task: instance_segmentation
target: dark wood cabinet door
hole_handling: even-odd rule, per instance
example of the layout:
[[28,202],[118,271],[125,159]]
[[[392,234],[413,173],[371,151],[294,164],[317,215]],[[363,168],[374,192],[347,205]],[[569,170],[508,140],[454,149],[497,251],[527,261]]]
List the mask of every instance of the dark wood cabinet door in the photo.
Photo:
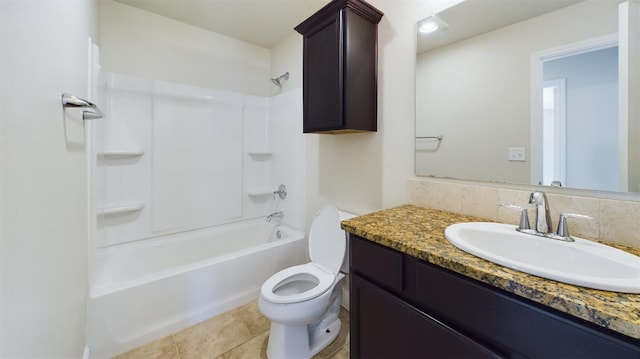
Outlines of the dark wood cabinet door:
[[555,312],[550,308],[544,308],[523,298],[519,298],[428,263],[418,262],[416,266],[416,279],[417,287],[415,304],[453,326],[468,333],[472,333],[485,342],[495,343],[494,346],[513,354],[519,353],[530,358],[574,358],[578,359],[597,358],[636,359],[640,358],[640,347],[628,341],[621,340],[612,333],[608,333],[594,325]]
[[370,283],[366,280],[352,273],[351,282],[351,347],[350,352],[351,358],[407,358],[502,358],[498,354],[411,306],[389,293]]
[[344,91],[345,103],[344,108],[347,127],[363,131],[377,131],[377,25],[368,21],[354,13],[347,8],[344,12],[345,22],[345,50]]
[[324,131],[343,127],[343,88],[342,84],[343,72],[343,21],[342,12],[338,12],[332,16],[304,37],[303,62],[304,81],[303,90],[304,114],[303,127],[305,133],[309,132]]

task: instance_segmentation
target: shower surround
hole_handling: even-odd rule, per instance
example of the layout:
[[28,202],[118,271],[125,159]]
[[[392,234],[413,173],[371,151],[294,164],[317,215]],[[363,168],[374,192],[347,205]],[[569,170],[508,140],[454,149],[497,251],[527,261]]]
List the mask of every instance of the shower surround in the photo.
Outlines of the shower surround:
[[[242,274],[242,285],[228,286],[223,273],[241,273],[250,267],[267,274],[304,261],[304,235],[297,229],[304,228],[304,143],[301,134],[301,94],[299,89],[268,98],[104,72],[98,86],[101,107],[106,115],[105,120],[93,122],[89,125],[92,235],[90,245],[89,343],[96,343],[95,357],[108,356],[167,334],[254,299],[264,279],[261,275]],[[180,287],[179,300],[159,300],[164,306],[153,307],[153,315],[127,322],[135,326],[123,329],[121,324],[107,325],[103,318],[117,317],[118,313],[148,306],[150,299],[134,293],[151,287],[160,299]],[[284,211],[286,228],[280,231],[286,240],[275,241],[276,227],[258,229],[265,216],[275,211]],[[279,184],[286,184],[289,194],[285,201],[273,195]],[[137,267],[156,268],[141,276]],[[117,336],[124,331],[130,334],[126,338]],[[107,323],[123,323],[113,319]]]

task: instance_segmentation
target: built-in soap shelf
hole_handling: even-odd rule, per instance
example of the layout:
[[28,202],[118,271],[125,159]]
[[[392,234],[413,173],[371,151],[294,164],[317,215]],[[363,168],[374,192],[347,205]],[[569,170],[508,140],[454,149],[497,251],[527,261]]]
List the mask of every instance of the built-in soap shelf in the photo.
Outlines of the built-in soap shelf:
[[138,157],[144,155],[145,151],[140,149],[106,149],[108,150],[98,151],[96,155],[100,157],[102,156],[106,158],[123,158]]
[[128,203],[126,204],[118,204],[106,206],[97,214],[106,215],[114,215],[123,214],[140,211],[144,208],[145,204],[143,203]]
[[267,151],[250,151],[246,153],[254,160],[259,161],[264,161],[269,160],[273,156],[273,152]]
[[270,196],[274,194],[272,189],[264,188],[257,188],[255,189],[251,189],[247,191],[247,194],[252,197]]

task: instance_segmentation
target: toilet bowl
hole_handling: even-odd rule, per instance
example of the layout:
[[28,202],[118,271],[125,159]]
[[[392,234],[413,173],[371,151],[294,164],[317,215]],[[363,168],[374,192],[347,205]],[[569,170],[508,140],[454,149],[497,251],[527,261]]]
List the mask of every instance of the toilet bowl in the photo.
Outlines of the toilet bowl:
[[338,211],[335,207],[328,205],[320,209],[312,222],[309,234],[309,255],[312,262],[287,268],[274,274],[262,285],[259,301],[259,309],[271,322],[267,354],[270,359],[296,358],[310,358],[326,347],[338,336],[341,324],[339,318],[340,305],[342,298],[342,290],[345,280],[345,275],[339,271],[348,271],[346,252],[346,234],[340,227],[340,221],[354,216]]

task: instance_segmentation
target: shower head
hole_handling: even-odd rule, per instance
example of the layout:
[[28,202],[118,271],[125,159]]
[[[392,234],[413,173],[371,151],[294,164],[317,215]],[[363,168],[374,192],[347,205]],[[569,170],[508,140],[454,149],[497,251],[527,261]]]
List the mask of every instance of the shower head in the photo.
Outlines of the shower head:
[[286,72],[286,73],[276,78],[272,78],[271,80],[272,82],[273,83],[280,88],[283,86],[285,81],[289,79],[289,72]]

